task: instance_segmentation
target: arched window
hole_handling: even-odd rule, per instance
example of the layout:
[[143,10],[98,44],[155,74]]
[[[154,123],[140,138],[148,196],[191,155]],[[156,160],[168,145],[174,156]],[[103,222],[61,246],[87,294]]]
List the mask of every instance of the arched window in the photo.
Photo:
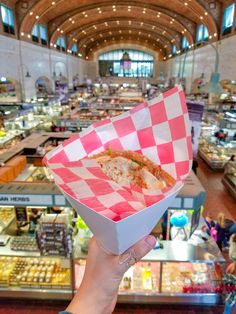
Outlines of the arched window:
[[151,55],[143,51],[129,49],[121,50],[113,50],[100,55],[98,58],[99,64],[99,72],[101,77],[108,76],[131,77],[152,77],[153,73],[154,57]]
[[31,36],[32,34],[32,41],[37,42],[39,41],[39,31],[38,24],[36,23],[33,28],[32,31]]
[[184,35],[182,38],[182,50],[187,50],[189,47],[189,43],[186,37]]
[[63,36],[59,36],[56,43],[56,47],[57,49],[65,52],[66,50],[66,43],[65,36],[61,35]]
[[203,42],[204,41],[208,41],[209,37],[209,35],[207,27],[205,25],[201,24],[202,25],[198,25],[197,31],[196,42],[199,43]]
[[176,45],[172,45],[172,54],[174,57],[177,53],[177,50]]
[[39,25],[40,34],[41,44],[43,45],[47,45],[48,41],[47,29],[46,25],[42,24]]
[[2,4],[0,4],[3,27],[4,32],[9,33],[14,35],[15,34],[14,25],[15,27],[14,19],[14,15],[13,10]]
[[225,35],[230,33],[231,32],[234,18],[235,4],[235,3],[230,4],[232,5],[227,6],[224,10],[223,21],[222,30],[222,34]]
[[36,23],[33,28],[32,31],[32,41],[37,42],[39,42],[40,41],[42,45],[47,45],[48,41],[47,33],[47,29],[46,25],[42,24],[40,24]]
[[76,43],[75,43],[72,45],[71,52],[73,55],[77,55],[78,53],[78,48]]

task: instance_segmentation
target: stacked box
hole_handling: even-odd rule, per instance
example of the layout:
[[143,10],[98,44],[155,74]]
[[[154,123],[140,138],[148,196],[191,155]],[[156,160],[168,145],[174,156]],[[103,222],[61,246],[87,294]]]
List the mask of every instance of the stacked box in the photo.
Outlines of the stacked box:
[[68,220],[68,216],[63,214],[58,215],[47,215],[42,218],[39,227],[37,231],[37,237],[38,245],[42,255],[51,255],[62,256],[70,258],[72,255],[72,229],[70,225]]

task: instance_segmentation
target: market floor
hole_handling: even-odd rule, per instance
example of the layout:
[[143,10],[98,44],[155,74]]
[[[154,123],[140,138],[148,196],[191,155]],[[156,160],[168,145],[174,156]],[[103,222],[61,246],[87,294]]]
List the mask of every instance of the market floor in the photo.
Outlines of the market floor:
[[[214,172],[201,160],[199,160],[198,177],[206,190],[206,202],[204,214],[211,212],[216,219],[218,212],[224,212],[227,217],[236,220],[236,202],[224,187],[221,181],[223,174],[222,172]],[[128,305],[118,304],[113,314],[183,314],[181,313],[190,314],[223,314],[223,306],[208,307],[206,306],[203,307],[188,305]],[[38,314],[56,314],[65,308],[68,302],[51,302],[43,300],[41,301],[29,301],[3,300],[0,299],[0,314],[32,314],[30,313]]]
[[218,212],[223,212],[227,218],[231,219],[236,221],[236,201],[231,195],[225,188],[221,181],[223,177],[223,172],[219,172],[211,170],[207,164],[203,160],[199,158],[199,166],[197,170],[197,175],[202,184],[206,191],[206,200],[205,209],[203,215],[206,215],[206,213],[211,213],[216,220]]

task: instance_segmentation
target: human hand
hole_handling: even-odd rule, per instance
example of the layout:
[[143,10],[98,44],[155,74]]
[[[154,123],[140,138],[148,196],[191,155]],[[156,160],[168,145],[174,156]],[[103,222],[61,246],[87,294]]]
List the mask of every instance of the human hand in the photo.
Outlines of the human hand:
[[66,310],[74,314],[111,314],[116,304],[119,285],[125,272],[127,271],[129,267],[133,265],[148,253],[156,245],[156,240],[154,236],[149,235],[141,240],[121,255],[113,255],[105,251],[98,242],[96,238],[94,237],[90,240],[85,272],[81,285],[77,293],[69,305]]
[[231,274],[235,274],[236,272],[236,262],[233,262],[229,264],[226,270],[226,273]]

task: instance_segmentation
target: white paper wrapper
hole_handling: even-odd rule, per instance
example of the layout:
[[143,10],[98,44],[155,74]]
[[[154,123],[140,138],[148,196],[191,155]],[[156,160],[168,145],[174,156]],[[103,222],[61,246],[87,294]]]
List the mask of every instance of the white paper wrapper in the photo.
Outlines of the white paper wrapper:
[[[191,169],[192,159],[192,150],[191,135],[188,114],[184,94],[180,85],[147,103],[142,104],[123,114],[116,117],[95,123],[83,132],[73,136],[55,149],[46,155],[45,162],[54,176],[56,183],[71,204],[85,221],[91,230],[106,249],[115,254],[119,254],[123,252],[140,239],[150,233],[183,185],[183,181],[188,175]],[[122,187],[107,177],[95,161],[86,158],[111,147],[114,150],[132,150],[143,154],[159,165],[176,179],[176,184],[170,188],[156,191],[147,190],[135,187]]]

